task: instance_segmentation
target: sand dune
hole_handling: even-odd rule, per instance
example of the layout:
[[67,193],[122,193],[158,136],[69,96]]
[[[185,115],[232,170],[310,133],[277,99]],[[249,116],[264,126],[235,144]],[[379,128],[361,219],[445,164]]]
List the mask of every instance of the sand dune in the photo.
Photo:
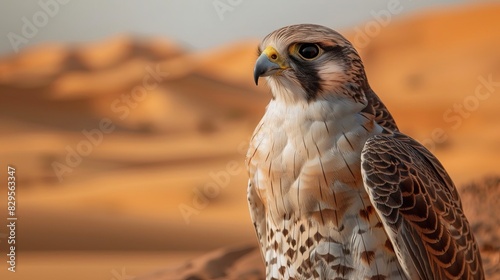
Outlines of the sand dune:
[[[1,169],[11,164],[17,167],[20,190],[20,209],[19,251],[28,253],[36,251],[166,250],[206,252],[220,247],[245,248],[255,240],[246,205],[246,173],[243,162],[246,144],[270,97],[265,84],[253,86],[252,74],[257,40],[237,42],[204,52],[190,52],[162,38],[135,38],[123,35],[106,41],[82,45],[46,44],[0,59],[0,147]],[[402,130],[428,146],[440,159],[464,196],[464,207],[475,227],[491,275],[495,275],[500,250],[498,226],[486,213],[492,208],[482,208],[467,183],[489,175],[500,174],[500,122],[498,110],[500,103],[500,36],[500,5],[493,2],[434,11],[395,20],[358,48],[364,60],[371,85],[389,107]],[[54,162],[66,166],[70,171],[59,173],[54,169]],[[113,129],[108,132],[100,130],[100,124],[105,119]],[[357,31],[345,30],[345,35],[356,43]],[[229,251],[238,249],[225,249],[209,255],[215,259]],[[491,190],[491,184],[481,183],[477,188]],[[245,261],[255,262],[255,256],[247,255]],[[51,275],[51,279],[68,279],[64,276]],[[6,200],[2,191],[0,200]],[[42,273],[36,279],[45,279]]]

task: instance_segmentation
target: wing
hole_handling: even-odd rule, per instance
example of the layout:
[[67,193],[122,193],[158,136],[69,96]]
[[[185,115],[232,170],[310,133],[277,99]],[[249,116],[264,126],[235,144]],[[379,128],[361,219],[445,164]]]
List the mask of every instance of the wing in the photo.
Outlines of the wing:
[[261,251],[263,258],[266,250],[267,245],[266,232],[266,223],[265,210],[264,206],[257,193],[252,179],[250,179],[248,183],[247,193],[247,197],[250,211],[250,215],[260,244]]
[[462,209],[461,203],[456,189],[448,174],[440,163],[426,148],[406,135],[396,133],[390,136],[380,135],[371,137],[365,144],[362,154],[362,170],[364,185],[390,239],[399,260],[408,275],[413,279],[485,279],[478,247]]

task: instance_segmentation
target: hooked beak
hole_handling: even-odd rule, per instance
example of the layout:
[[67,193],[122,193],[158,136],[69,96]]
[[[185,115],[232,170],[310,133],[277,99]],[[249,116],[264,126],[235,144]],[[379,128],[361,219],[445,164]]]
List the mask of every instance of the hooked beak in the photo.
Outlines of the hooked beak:
[[287,69],[288,67],[282,58],[276,50],[272,46],[268,46],[262,53],[257,60],[254,69],[254,80],[256,85],[258,85],[258,81],[259,77],[269,76],[273,74],[279,70]]

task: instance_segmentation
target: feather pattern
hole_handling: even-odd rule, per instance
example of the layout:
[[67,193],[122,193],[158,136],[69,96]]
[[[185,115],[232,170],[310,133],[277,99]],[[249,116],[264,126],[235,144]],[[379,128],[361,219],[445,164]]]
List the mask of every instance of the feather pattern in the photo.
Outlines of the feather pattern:
[[366,142],[362,155],[362,170],[364,185],[377,212],[381,218],[392,243],[397,244],[398,256],[399,260],[410,274],[421,279],[484,279],[479,250],[461,206],[460,199],[453,183],[440,162],[424,147],[409,137],[400,133],[396,133],[392,135],[375,135]]
[[[264,38],[259,48],[259,68],[254,77],[265,76],[273,96],[251,139],[246,162],[249,173],[248,198],[250,211],[265,263],[267,279],[484,279],[478,248],[463,212],[458,194],[451,180],[435,157],[421,145],[399,131],[390,113],[368,84],[361,59],[350,43],[338,33],[328,28],[316,25],[294,25],[279,29]],[[317,49],[316,56],[304,58],[298,50],[304,45]]]

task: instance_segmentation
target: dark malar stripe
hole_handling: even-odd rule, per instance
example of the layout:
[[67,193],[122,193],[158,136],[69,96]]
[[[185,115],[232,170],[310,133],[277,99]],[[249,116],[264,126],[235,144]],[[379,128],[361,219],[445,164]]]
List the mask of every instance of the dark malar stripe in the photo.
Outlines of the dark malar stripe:
[[[306,92],[307,96],[306,97],[308,102],[315,100],[319,93],[322,89],[322,81],[318,73],[317,65],[316,61],[305,61],[297,58],[291,55],[290,58],[296,66],[296,75],[301,85]],[[328,46],[321,45],[321,43],[317,43],[320,45],[324,52],[323,56],[327,56],[331,57],[328,60],[338,61],[339,63],[343,63],[345,58],[344,49],[343,47],[338,45]]]
[[311,61],[303,61],[292,56],[290,58],[296,66],[296,76],[302,87],[305,91],[307,95],[306,97],[308,102],[313,101],[317,96],[321,88],[320,78],[318,74],[318,70],[314,67],[314,63],[311,63]]

